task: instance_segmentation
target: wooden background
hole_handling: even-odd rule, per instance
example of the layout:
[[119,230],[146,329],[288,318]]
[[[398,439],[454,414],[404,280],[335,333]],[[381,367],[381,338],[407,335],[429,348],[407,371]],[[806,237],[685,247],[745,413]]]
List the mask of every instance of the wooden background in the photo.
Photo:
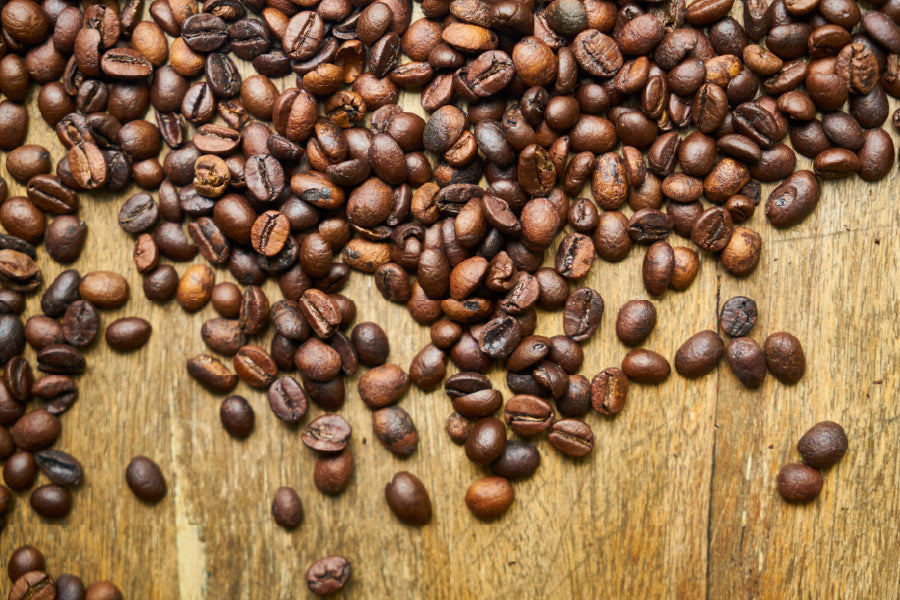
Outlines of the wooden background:
[[[369,411],[359,400],[351,377],[343,414],[355,428],[350,447],[357,465],[350,488],[336,499],[320,494],[311,483],[315,454],[301,444],[299,430],[282,424],[269,411],[264,394],[239,385],[257,413],[256,431],[245,441],[235,441],[222,430],[218,417],[219,401],[185,375],[185,358],[206,350],[199,335],[202,322],[215,314],[211,306],[190,317],[174,301],[160,306],[146,301],[131,259],[132,239],[115,224],[119,205],[130,195],[82,196],[81,216],[91,226],[79,270],[111,269],[127,276],[132,299],[123,309],[102,313],[103,325],[121,316],[143,315],[154,323],[151,341],[136,354],[116,355],[100,339],[90,350],[79,403],[62,418],[63,431],[57,447],[78,456],[87,471],[70,516],[60,523],[38,519],[20,493],[0,539],[0,563],[24,542],[41,547],[52,573],[75,572],[89,581],[110,578],[132,599],[288,599],[308,596],[303,573],[314,559],[337,552],[354,564],[346,598],[753,598],[898,598],[900,547],[897,442],[900,432],[895,369],[900,362],[897,167],[879,184],[827,182],[817,211],[801,225],[782,232],[769,227],[760,209],[748,224],[763,236],[762,262],[752,277],[736,280],[706,254],[693,287],[658,299],[659,325],[644,345],[670,358],[687,336],[716,325],[720,303],[739,293],[757,299],[761,319],[751,335],[761,343],[769,333],[787,329],[803,342],[809,367],[801,383],[789,388],[769,377],[759,391],[744,390],[723,362],[715,373],[691,382],[676,375],[660,386],[631,386],[627,407],[615,418],[587,415],[595,436],[595,451],[583,461],[565,458],[540,439],[543,464],[532,479],[515,484],[516,500],[506,515],[490,524],[475,520],[462,501],[467,486],[486,472],[468,461],[442,430],[451,405],[443,393],[410,392],[401,404],[412,416],[422,437],[417,453],[403,461],[390,454],[372,437]],[[773,487],[779,466],[799,458],[794,444],[808,427],[824,418],[842,422],[851,440],[848,456],[826,474],[824,491],[815,503],[798,507],[783,503]],[[627,350],[613,335],[616,310],[628,299],[648,297],[640,281],[641,248],[620,264],[597,262],[585,282],[601,292],[607,307],[600,330],[585,347],[585,376],[619,363]],[[359,319],[384,323],[392,344],[390,360],[405,367],[428,339],[428,330],[413,323],[403,308],[383,301],[369,276],[354,273],[344,293],[357,301]],[[398,524],[383,499],[383,487],[399,469],[416,473],[429,489],[435,512],[431,524],[420,528]],[[123,472],[132,455],[152,456],[167,475],[170,493],[158,506],[143,505],[126,488]],[[272,494],[282,484],[298,489],[306,512],[305,523],[292,533],[275,526],[269,513]],[[35,108],[32,91],[29,141],[50,147],[55,162],[64,151]],[[562,333],[560,313],[541,315],[538,334]],[[47,283],[62,270],[38,250]],[[404,107],[421,113],[416,96],[404,96]],[[0,163],[14,196],[23,190]],[[39,312],[38,295],[30,299],[25,317]],[[491,377],[508,397],[501,371]],[[281,296],[272,282],[265,287],[273,301]],[[227,270],[217,269],[217,281],[232,279]],[[313,406],[304,424],[322,412]],[[691,243],[674,236],[673,245]]]

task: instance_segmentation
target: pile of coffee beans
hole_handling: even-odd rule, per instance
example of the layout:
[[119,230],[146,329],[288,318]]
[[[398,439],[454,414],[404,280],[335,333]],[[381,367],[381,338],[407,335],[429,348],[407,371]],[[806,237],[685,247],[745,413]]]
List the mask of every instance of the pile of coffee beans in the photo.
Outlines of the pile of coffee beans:
[[98,581],[86,586],[78,576],[70,574],[61,574],[55,578],[49,574],[44,556],[37,547],[25,545],[13,551],[7,564],[7,572],[12,585],[8,596],[9,600],[123,600],[124,596],[115,584],[109,581]]
[[[510,480],[531,475],[541,462],[536,445],[506,437],[546,435],[550,447],[575,459],[591,453],[594,434],[583,418],[590,409],[611,416],[624,409],[629,382],[656,385],[672,372],[667,358],[641,346],[656,324],[656,309],[650,300],[631,300],[619,310],[615,333],[631,349],[620,365],[582,376],[583,350],[599,329],[605,303],[599,291],[579,284],[599,258],[614,263],[641,246],[643,286],[652,297],[689,288],[704,261],[716,259],[736,278],[752,274],[761,260],[762,234],[747,226],[762,198],[761,183],[779,183],[764,202],[765,218],[776,229],[800,224],[820,201],[822,180],[856,175],[871,182],[887,176],[895,162],[893,140],[881,127],[888,118],[888,95],[900,98],[900,10],[894,0],[878,1],[864,14],[854,0],[744,0],[743,24],[730,16],[734,0],[611,3],[606,0],[422,0],[422,17],[413,22],[411,0],[266,0],[152,0],[145,20],[143,0],[82,4],[65,0],[7,0],[0,11],[0,137],[9,173],[27,192],[7,198],[7,182],[0,182],[0,364],[0,425],[13,425],[6,468],[51,445],[60,431],[56,416],[74,403],[86,348],[99,333],[100,310],[122,306],[130,294],[124,279],[114,273],[65,271],[44,291],[43,313],[21,323],[24,296],[43,285],[34,245],[43,242],[49,256],[62,264],[78,260],[88,228],[76,215],[82,191],[142,188],[122,203],[117,223],[134,241],[134,261],[146,298],[196,312],[211,302],[219,316],[204,322],[201,335],[210,352],[188,359],[187,372],[210,391],[227,396],[219,409],[224,430],[238,439],[252,434],[255,416],[245,397],[230,395],[239,381],[265,391],[276,418],[299,427],[312,402],[327,412],[306,425],[301,439],[319,455],[313,480],[323,493],[340,493],[352,478],[351,425],[337,413],[346,401],[345,379],[363,366],[358,395],[372,410],[372,430],[387,450],[404,457],[416,451],[419,435],[409,414],[397,404],[412,385],[429,392],[443,384],[453,408],[446,431],[473,462],[489,466],[493,475],[473,483],[464,499],[476,517],[500,516],[515,498]],[[711,329],[690,337],[673,357],[678,374],[694,378],[713,371],[723,356],[744,386],[758,387],[768,372],[789,385],[801,379],[806,366],[800,341],[788,333],[772,333],[762,346],[747,336],[756,319],[753,301],[740,297],[723,305],[720,326],[731,338],[728,345]],[[346,335],[356,316],[356,303],[340,294],[352,270],[372,274],[382,297],[405,305],[412,319],[431,328],[431,340],[406,369],[388,362],[389,342],[380,326],[363,322]],[[427,492],[415,476],[401,471],[385,492],[400,521],[421,524],[431,512]],[[23,105],[32,83],[39,86],[36,105],[67,151],[55,160],[43,146],[24,145],[29,117]],[[152,502],[165,495],[165,480],[153,462],[140,456],[128,469],[128,483],[138,496]],[[107,326],[106,340],[117,351],[137,350],[150,336],[149,322],[130,317]],[[282,487],[271,504],[277,523],[293,528],[302,522],[302,505],[295,491]],[[57,483],[31,499],[47,515],[65,515],[69,488]],[[310,572],[331,582],[349,577],[349,563],[330,557]],[[536,336],[538,310],[563,313],[558,336]],[[427,120],[398,106],[400,90],[418,91]],[[498,365],[506,369],[507,401],[483,374]],[[26,341],[38,350],[38,381],[20,356]],[[284,298],[270,301],[260,286],[272,276]],[[47,401],[47,408],[23,414],[30,395]],[[234,60],[250,61],[257,74],[243,78]],[[217,281],[216,268],[227,268],[239,285]],[[797,170],[797,152],[813,160],[813,170]],[[204,261],[178,272],[171,263],[192,262],[199,253]],[[270,321],[276,331],[267,349],[262,345]],[[273,80],[290,76],[294,79],[280,93]],[[459,372],[444,380],[451,361]],[[693,244],[672,246],[675,235]]]
[[832,421],[824,421],[816,424],[803,435],[797,445],[797,449],[803,458],[804,463],[790,463],[781,468],[777,477],[777,490],[785,500],[792,503],[805,503],[814,500],[821,492],[824,482],[821,471],[829,468],[841,460],[848,450],[848,438],[842,426]]

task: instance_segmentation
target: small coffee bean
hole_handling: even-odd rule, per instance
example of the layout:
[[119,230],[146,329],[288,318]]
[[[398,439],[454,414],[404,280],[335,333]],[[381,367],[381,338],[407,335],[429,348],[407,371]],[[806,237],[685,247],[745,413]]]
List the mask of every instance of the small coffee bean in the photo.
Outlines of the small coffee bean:
[[78,460],[66,452],[51,449],[39,451],[34,454],[35,463],[53,484],[59,485],[71,488],[77,487],[80,484],[82,475],[82,468]]
[[719,325],[724,332],[733,337],[740,337],[748,335],[755,325],[758,318],[758,309],[755,301],[749,298],[741,296],[737,296],[730,299],[723,304],[720,314]]
[[509,440],[503,452],[490,466],[491,472],[498,477],[512,480],[529,478],[537,470],[541,462],[540,454],[535,446],[531,443],[519,440]]
[[409,377],[398,365],[386,364],[374,368],[361,377],[358,383],[358,389],[360,397],[367,406],[374,409],[382,408],[397,402],[404,396],[409,389],[410,383]]
[[78,386],[72,378],[64,375],[44,375],[34,382],[31,392],[34,396],[46,402],[46,408],[51,414],[58,415],[69,409],[78,400]]
[[803,435],[797,445],[797,449],[803,457],[805,463],[817,469],[825,469],[837,463],[846,453],[848,446],[848,441],[846,433],[841,425],[831,421],[823,421],[816,424]]
[[19,419],[11,429],[13,439],[17,447],[26,451],[36,451],[51,446],[58,438],[61,431],[61,426],[56,416],[44,409],[37,409],[26,414]]
[[308,447],[316,451],[333,453],[343,451],[346,447],[352,432],[351,427],[344,418],[336,414],[324,414],[313,420],[307,427],[301,437],[302,442]]
[[296,529],[302,522],[304,515],[301,499],[295,490],[289,487],[283,486],[278,489],[274,495],[271,507],[273,518],[276,524],[288,530]]
[[421,480],[414,475],[406,471],[402,471],[395,474],[392,480],[385,488],[385,496],[390,509],[401,522],[410,525],[425,525],[430,521],[432,514],[432,505],[427,491]]
[[112,322],[106,329],[105,334],[105,338],[108,345],[114,350],[121,352],[128,352],[133,351],[143,346],[148,341],[152,331],[152,327],[148,321],[138,317],[125,317]]
[[225,430],[234,437],[240,439],[246,438],[253,430],[255,419],[255,415],[252,407],[246,399],[241,396],[233,395],[225,398],[220,407],[220,419]]
[[329,556],[318,560],[309,566],[305,575],[308,588],[317,595],[326,595],[336,592],[344,587],[351,576],[352,570],[350,561],[342,556]]
[[292,376],[284,376],[274,381],[269,387],[267,395],[270,408],[275,415],[285,423],[294,424],[299,423],[306,415],[309,403],[306,393],[297,381]]
[[795,503],[805,503],[814,500],[820,493],[823,486],[823,479],[821,473],[810,466],[799,463],[793,463],[783,466],[778,474],[776,483],[779,494],[788,502]]
[[553,447],[564,454],[574,457],[584,457],[593,450],[593,434],[590,427],[582,421],[574,419],[562,419],[554,423],[550,428],[548,435],[548,440]]
[[465,501],[468,508],[477,518],[484,520],[494,519],[504,514],[509,508],[515,497],[514,489],[506,478],[495,476],[489,476],[476,481],[468,489],[465,496]]
[[675,367],[679,374],[685,377],[698,377],[706,374],[715,369],[724,354],[725,347],[720,337],[714,331],[706,330],[693,335],[681,345],[675,356]]
[[667,360],[659,354],[653,351],[645,349],[637,349],[629,352],[622,361],[622,370],[629,379],[639,383],[655,384],[664,381],[670,373],[671,369]]
[[10,556],[7,565],[7,571],[10,581],[14,583],[27,573],[34,571],[44,571],[46,567],[45,558],[37,547],[30,545],[24,545],[15,549]]
[[552,407],[548,402],[536,396],[524,395],[515,395],[509,399],[505,408],[505,420],[510,429],[515,433],[522,436],[535,435],[547,431],[553,421],[555,415]]
[[226,366],[217,359],[207,354],[200,354],[188,360],[186,367],[189,375],[214,393],[227,394],[237,385],[238,377],[229,371]]
[[766,361],[769,371],[781,382],[787,384],[795,384],[801,379],[805,372],[806,366],[806,359],[800,341],[791,334],[784,332],[779,332],[770,335],[765,339],[764,347]]
[[15,580],[14,584],[10,590],[9,595],[9,600],[54,600],[57,596],[56,590],[53,579],[47,574],[39,570],[33,570],[24,574]]
[[643,343],[652,332],[657,322],[657,314],[655,306],[652,302],[641,300],[632,300],[625,303],[618,312],[616,323],[616,334],[623,343],[629,346],[637,346]]
[[590,393],[591,406],[599,413],[608,415],[617,413],[622,410],[627,399],[628,379],[621,369],[614,367],[610,367],[597,374],[591,382]]
[[767,368],[764,353],[756,341],[748,337],[737,337],[730,340],[726,347],[726,357],[732,371],[745,387],[754,388],[762,384],[767,372]]
[[130,462],[126,469],[126,482],[136,497],[146,502],[157,503],[166,495],[168,488],[164,477],[158,465],[153,461],[145,456],[136,456]]
[[393,453],[400,457],[407,457],[416,450],[419,438],[414,424],[408,413],[400,407],[390,406],[376,411],[372,414],[373,431],[381,443]]
[[68,488],[52,484],[37,487],[30,495],[30,503],[34,511],[39,515],[48,519],[61,519],[67,516],[71,510],[72,502],[72,494]]
[[352,476],[354,465],[353,456],[348,450],[334,455],[321,455],[317,460],[314,468],[313,479],[318,490],[330,495],[336,495],[341,493],[349,483]]
[[5,483],[10,489],[20,491],[26,490],[31,488],[37,475],[38,468],[31,452],[19,451],[8,457],[3,467],[3,478]]

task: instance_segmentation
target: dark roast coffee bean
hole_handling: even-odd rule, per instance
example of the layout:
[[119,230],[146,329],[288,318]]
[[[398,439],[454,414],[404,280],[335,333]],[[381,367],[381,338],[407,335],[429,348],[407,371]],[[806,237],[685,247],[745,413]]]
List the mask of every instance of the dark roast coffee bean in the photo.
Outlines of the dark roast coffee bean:
[[286,423],[293,424],[299,423],[306,415],[308,408],[308,401],[306,393],[297,381],[291,376],[284,376],[274,381],[269,387],[267,396],[271,410],[278,418]]
[[756,388],[764,381],[767,371],[767,367],[764,353],[756,341],[748,337],[737,337],[730,340],[726,347],[726,357],[732,371],[745,387]]
[[333,593],[343,588],[351,576],[352,570],[350,562],[342,556],[329,556],[318,560],[309,566],[305,575],[308,588],[318,595],[325,595]]
[[575,341],[580,342],[588,340],[599,327],[603,312],[604,304],[602,297],[595,291],[585,286],[572,292],[566,302],[563,318],[563,328],[566,335]]
[[592,408],[602,414],[615,414],[622,410],[627,399],[628,379],[623,371],[615,367],[610,367],[602,371],[594,377],[591,383],[591,390],[590,395]]
[[235,438],[242,439],[250,435],[253,429],[255,420],[255,415],[251,406],[247,400],[241,396],[233,395],[225,398],[220,407],[220,419],[225,430]]
[[109,346],[113,349],[120,352],[129,352],[137,349],[141,347],[148,341],[152,331],[152,327],[149,322],[138,317],[126,317],[117,320],[108,325],[105,332],[105,338]]
[[629,379],[641,383],[655,384],[664,381],[670,373],[671,368],[667,360],[659,354],[653,351],[644,349],[637,349],[629,352],[622,361],[622,370]]
[[34,458],[37,465],[52,483],[71,488],[76,487],[80,484],[82,475],[82,468],[78,460],[69,454],[59,450],[44,450],[35,453]]
[[424,485],[418,477],[406,471],[402,471],[395,474],[392,480],[385,488],[385,496],[390,509],[401,522],[410,525],[424,525],[430,521],[432,514],[432,507],[430,499]]
[[187,371],[189,375],[211,391],[215,393],[225,394],[229,392],[237,385],[238,377],[229,371],[226,366],[217,359],[209,355],[202,354],[189,359],[187,363]]
[[765,358],[769,370],[781,383],[790,384],[797,383],[805,373],[806,361],[802,346],[797,338],[787,332],[778,332],[767,337],[764,344]]
[[823,479],[819,471],[807,465],[798,463],[793,463],[783,466],[778,474],[776,483],[779,494],[787,501],[793,503],[805,503],[814,500],[820,494],[823,484]]
[[373,430],[377,438],[386,448],[399,457],[407,457],[416,450],[418,443],[418,434],[411,418],[407,412],[398,406],[390,406],[376,411],[372,415]]
[[652,302],[640,300],[632,300],[627,302],[620,308],[616,322],[616,334],[622,342],[629,346],[637,346],[643,343],[652,332],[656,324],[657,314],[655,306]]
[[284,486],[278,489],[274,495],[271,507],[273,518],[276,524],[286,529],[291,530],[299,526],[303,522],[304,513],[301,500],[297,492],[292,488]]
[[351,427],[344,418],[336,414],[324,414],[311,421],[300,438],[307,447],[322,452],[338,452],[343,451],[347,444],[352,431]]
[[144,456],[136,456],[130,462],[126,469],[126,481],[129,487],[138,498],[146,502],[153,503],[159,502],[167,493],[167,484],[160,468],[154,461]]
[[10,590],[9,595],[9,600],[53,600],[57,598],[57,591],[51,576],[40,570],[32,570],[23,574],[14,581],[14,584]]
[[749,298],[741,296],[737,296],[730,299],[723,304],[720,314],[719,325],[724,332],[733,337],[740,337],[748,335],[755,325],[758,318],[758,312],[756,302]]
[[64,337],[67,343],[76,347],[84,347],[90,345],[95,338],[99,330],[99,314],[97,310],[91,303],[84,300],[78,300],[69,305],[65,313],[62,324]]
[[11,489],[19,491],[30,489],[33,484],[37,474],[37,467],[32,454],[29,452],[19,451],[8,457],[3,466],[3,478],[6,485]]
[[831,421],[823,421],[818,423],[805,433],[798,443],[797,448],[804,459],[805,463],[817,469],[825,469],[837,463],[846,453],[848,446],[847,436],[841,425]]
[[531,443],[519,440],[508,440],[503,452],[490,466],[491,472],[495,475],[507,479],[515,480],[528,478],[537,470],[541,462],[540,454],[535,446]]
[[48,519],[61,519],[67,516],[71,510],[72,502],[72,495],[68,488],[52,484],[37,487],[31,494],[30,499],[30,503],[34,511],[39,515]]
[[724,354],[724,344],[719,336],[714,331],[706,330],[694,335],[684,342],[675,354],[675,367],[679,374],[685,377],[698,377],[706,374],[715,369]]
[[509,399],[505,408],[505,419],[508,426],[514,433],[524,436],[535,435],[547,431],[554,419],[554,411],[548,402],[535,396],[523,395],[515,395]]
[[554,448],[571,457],[584,457],[592,451],[594,438],[591,428],[584,422],[573,419],[562,419],[554,423],[550,428],[547,439]]

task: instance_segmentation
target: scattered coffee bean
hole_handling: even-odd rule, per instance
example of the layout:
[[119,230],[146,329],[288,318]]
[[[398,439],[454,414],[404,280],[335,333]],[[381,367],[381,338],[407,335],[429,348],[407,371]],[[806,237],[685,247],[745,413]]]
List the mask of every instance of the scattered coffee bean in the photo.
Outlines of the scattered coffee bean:
[[831,421],[823,421],[818,423],[805,433],[798,443],[797,448],[803,458],[805,463],[816,469],[825,469],[837,463],[846,454],[848,446],[847,436],[841,425]]
[[401,471],[394,475],[393,479],[385,488],[385,496],[390,509],[401,522],[410,525],[424,525],[430,521],[432,514],[432,505],[426,489],[421,480],[414,475],[406,471]]
[[777,488],[780,495],[787,501],[793,503],[805,503],[814,500],[820,493],[823,486],[823,478],[819,471],[807,465],[799,463],[793,463],[783,466],[777,477]]
[[150,459],[144,456],[135,456],[126,468],[126,481],[130,489],[139,499],[149,503],[157,503],[166,495],[168,488],[164,477],[158,465]]

